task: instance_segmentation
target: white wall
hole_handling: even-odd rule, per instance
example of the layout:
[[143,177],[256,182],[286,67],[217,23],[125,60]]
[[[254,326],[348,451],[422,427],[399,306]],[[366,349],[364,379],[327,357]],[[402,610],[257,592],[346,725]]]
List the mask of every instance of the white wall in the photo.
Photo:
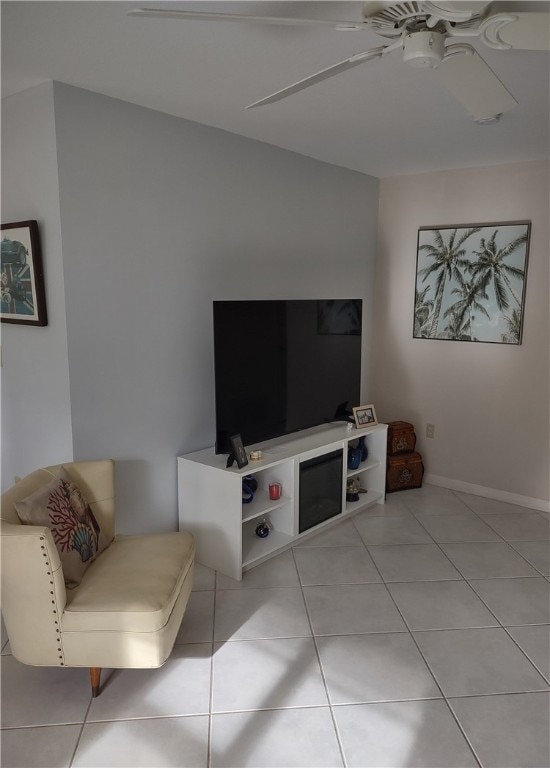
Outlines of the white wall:
[[14,475],[24,475],[38,467],[72,459],[72,444],[64,289],[52,83],[48,83],[4,99],[2,105],[2,223],[37,219],[45,271],[47,308],[49,325],[42,327],[2,324],[2,486],[4,490],[14,482]]
[[[374,398],[380,421],[407,420],[415,425],[418,442],[429,478],[438,483],[497,496],[524,503],[549,499],[549,296],[548,165],[528,163],[384,179],[381,183],[375,311],[374,374]],[[532,226],[527,278],[523,340],[521,346],[412,339],[417,231],[422,226],[499,222],[530,219]],[[435,423],[435,439],[425,439],[425,423]]]
[[[378,180],[238,136],[57,83],[54,87],[74,449],[76,459],[110,456],[117,459],[118,531],[172,530],[176,525],[176,455],[212,445],[215,439],[212,319],[213,299],[322,298],[356,297],[365,299],[364,393],[368,392],[372,294],[377,231]],[[234,329],[241,337],[246,355],[246,329]]]

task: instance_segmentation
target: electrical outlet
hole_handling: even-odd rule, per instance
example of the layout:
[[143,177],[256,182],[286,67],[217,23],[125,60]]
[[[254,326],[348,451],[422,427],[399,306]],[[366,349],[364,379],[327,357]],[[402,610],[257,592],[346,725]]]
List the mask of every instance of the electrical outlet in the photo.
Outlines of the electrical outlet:
[[429,438],[434,438],[435,436],[435,425],[431,423],[427,423],[426,426],[426,437]]

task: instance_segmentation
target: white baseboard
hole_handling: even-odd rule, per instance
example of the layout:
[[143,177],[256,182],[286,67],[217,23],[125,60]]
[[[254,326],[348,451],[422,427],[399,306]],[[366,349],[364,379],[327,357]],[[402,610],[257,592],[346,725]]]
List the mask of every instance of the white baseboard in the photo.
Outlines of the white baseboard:
[[452,479],[427,473],[424,476],[425,483],[443,487],[453,490],[468,493],[533,509],[546,512],[550,512],[550,501],[521,495]]

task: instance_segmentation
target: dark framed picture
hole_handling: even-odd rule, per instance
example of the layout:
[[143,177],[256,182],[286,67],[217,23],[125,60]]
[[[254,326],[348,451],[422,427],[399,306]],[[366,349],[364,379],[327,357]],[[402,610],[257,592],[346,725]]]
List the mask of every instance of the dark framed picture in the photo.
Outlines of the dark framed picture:
[[33,220],[25,221],[1,225],[2,234],[1,241],[1,321],[7,323],[43,326],[47,325],[47,319],[44,278],[37,221]]
[[418,234],[413,338],[520,345],[522,340],[527,270],[531,223],[526,221],[435,227],[420,227]]
[[239,433],[230,437],[230,442],[233,456],[234,456],[238,466],[240,469],[248,464],[248,460],[241,436]]
[[356,428],[361,428],[369,426],[374,426],[378,423],[377,420],[375,410],[373,404],[355,407],[354,406],[353,412]]

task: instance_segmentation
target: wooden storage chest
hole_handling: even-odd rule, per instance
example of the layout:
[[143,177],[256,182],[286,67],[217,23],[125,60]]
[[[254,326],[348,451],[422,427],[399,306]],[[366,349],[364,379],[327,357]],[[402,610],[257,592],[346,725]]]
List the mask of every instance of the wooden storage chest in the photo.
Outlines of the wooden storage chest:
[[419,453],[414,452],[406,454],[387,457],[386,489],[386,493],[402,490],[412,489],[421,487],[424,470],[422,459]]
[[413,424],[403,421],[388,422],[388,439],[387,452],[388,456],[395,456],[400,454],[414,452],[416,443],[416,436],[414,430]]

